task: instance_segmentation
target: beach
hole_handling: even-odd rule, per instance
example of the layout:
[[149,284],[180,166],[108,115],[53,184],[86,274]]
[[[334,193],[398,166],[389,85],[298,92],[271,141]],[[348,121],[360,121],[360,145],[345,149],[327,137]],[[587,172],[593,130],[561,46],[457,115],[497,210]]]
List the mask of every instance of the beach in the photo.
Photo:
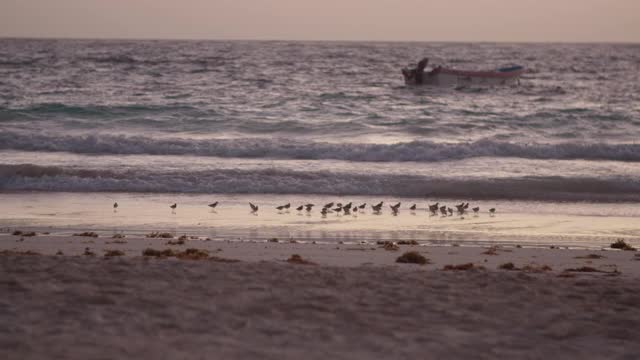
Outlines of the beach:
[[[564,44],[253,41],[193,41],[0,39],[0,353],[9,359],[173,359],[180,358],[263,359],[550,358],[575,359],[632,359],[639,353],[639,259],[640,236],[639,51],[634,44]],[[519,85],[483,86],[425,87],[405,85],[399,69],[428,55],[431,65],[488,72],[516,64],[525,68]]]
[[[29,255],[4,252],[0,257],[0,310],[3,351],[7,359],[70,358],[251,358],[280,359],[308,358],[369,359],[396,359],[414,357],[462,359],[467,358],[490,359],[508,357],[540,359],[549,357],[571,359],[632,358],[640,349],[636,330],[640,327],[638,276],[638,259],[634,252],[598,251],[599,259],[589,258],[589,251],[550,249],[495,248],[490,256],[484,248],[400,246],[399,251],[388,251],[379,246],[322,246],[317,244],[204,242],[215,244],[203,247],[200,241],[190,240],[184,245],[171,246],[156,238],[151,245],[143,239],[130,239],[124,244],[104,244],[111,239],[68,238],[60,246],[66,255]],[[211,258],[203,260],[143,257],[137,248],[147,247],[183,249],[187,247],[210,248]],[[408,250],[419,251],[430,260],[426,265],[394,263],[396,258]],[[47,251],[45,245],[28,244],[39,237],[17,243],[4,234],[0,243],[6,249],[11,239],[17,251]],[[443,271],[445,263],[459,264],[469,261],[485,269]],[[103,257],[106,249],[123,249],[127,257]],[[496,267],[509,260],[518,268],[534,265],[526,270],[503,270]],[[286,262],[293,252],[316,265]],[[586,265],[604,272],[572,272],[565,269]],[[82,255],[86,246],[96,255]]]

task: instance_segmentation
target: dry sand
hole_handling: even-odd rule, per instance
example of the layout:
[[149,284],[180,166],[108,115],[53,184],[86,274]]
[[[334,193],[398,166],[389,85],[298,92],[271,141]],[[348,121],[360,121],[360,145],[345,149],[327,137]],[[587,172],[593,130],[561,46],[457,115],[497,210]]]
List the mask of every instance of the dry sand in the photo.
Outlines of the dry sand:
[[[23,238],[3,234],[0,238],[0,250],[23,251],[30,250],[49,255],[37,256],[3,254],[0,258],[0,347],[6,359],[182,359],[301,359],[404,359],[408,358],[487,359],[506,358],[529,359],[636,359],[640,353],[640,311],[639,262],[635,252],[546,249],[400,246],[399,251],[387,251],[377,245],[310,244],[187,240],[186,245],[166,245],[167,239],[126,238],[119,244],[105,238],[35,236]],[[139,256],[145,247],[180,250],[199,247],[220,258],[243,260],[235,263],[206,260],[149,259]],[[395,259],[409,249],[420,252],[431,261],[428,265],[396,264]],[[499,270],[498,265],[512,261],[516,267],[548,265],[553,270],[539,273]],[[442,271],[444,265],[469,262],[483,266],[488,270]],[[284,262],[293,252],[319,265],[301,265]],[[605,272],[596,273],[564,272],[566,268],[588,266]],[[120,249],[127,257],[104,258],[105,249]],[[81,256],[87,246],[96,256]],[[584,258],[591,254],[605,256],[599,259]],[[60,249],[66,256],[54,256]]]

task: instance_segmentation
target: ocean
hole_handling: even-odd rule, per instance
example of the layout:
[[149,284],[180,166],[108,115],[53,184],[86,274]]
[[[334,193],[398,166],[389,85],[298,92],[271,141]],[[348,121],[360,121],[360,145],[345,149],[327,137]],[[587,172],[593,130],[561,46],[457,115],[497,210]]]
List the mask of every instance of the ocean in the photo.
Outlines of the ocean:
[[[110,212],[110,199],[132,198],[173,202],[176,196],[192,195],[192,205],[221,197],[239,207],[230,223],[246,225],[245,202],[257,199],[274,206],[283,201],[332,201],[350,197],[372,202],[379,198],[389,201],[418,202],[421,208],[438,200],[483,202],[483,211],[497,203],[512,213],[522,210],[552,217],[557,205],[568,202],[595,206],[567,206],[575,216],[640,216],[640,174],[640,45],[610,44],[398,43],[356,42],[44,40],[4,39],[0,41],[0,193],[23,206],[11,220],[30,225],[40,216],[28,209],[43,196],[74,193],[73,198],[101,198]],[[462,69],[492,69],[517,63],[527,69],[518,86],[486,88],[444,88],[405,86],[399,69],[426,56],[435,64]],[[85,226],[86,212],[73,221],[59,214],[75,211],[70,204],[58,213],[57,222]],[[637,237],[640,230],[626,223],[622,231]],[[609,224],[592,233],[612,235]],[[3,210],[6,219],[15,208]]]

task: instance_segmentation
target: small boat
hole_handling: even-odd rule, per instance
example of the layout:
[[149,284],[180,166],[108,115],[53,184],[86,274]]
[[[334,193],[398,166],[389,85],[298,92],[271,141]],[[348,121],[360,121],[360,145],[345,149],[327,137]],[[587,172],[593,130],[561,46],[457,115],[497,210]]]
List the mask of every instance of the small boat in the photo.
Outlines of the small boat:
[[519,78],[525,71],[524,67],[517,65],[510,66],[488,71],[472,71],[460,70],[437,66],[428,72],[423,69],[427,59],[423,59],[416,68],[403,68],[402,71],[406,85],[424,85],[447,86],[484,86],[509,85],[519,83]]

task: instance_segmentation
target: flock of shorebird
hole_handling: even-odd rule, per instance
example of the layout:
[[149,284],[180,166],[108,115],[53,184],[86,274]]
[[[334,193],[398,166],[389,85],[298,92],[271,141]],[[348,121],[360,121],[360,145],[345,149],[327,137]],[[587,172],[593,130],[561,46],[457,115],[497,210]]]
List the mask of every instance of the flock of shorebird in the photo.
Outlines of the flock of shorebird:
[[[353,213],[363,212],[367,206],[367,202],[356,206],[351,202],[346,204],[330,202],[324,205],[320,212],[324,217],[329,213],[341,213],[347,215]],[[454,216],[454,209],[445,205],[440,206],[439,201],[434,204],[428,205],[428,210],[433,217],[439,214],[443,217]],[[456,214],[463,216],[468,212],[469,206],[469,202],[463,202],[454,206]],[[298,206],[294,209],[299,212],[305,211],[311,212],[315,204],[309,203]],[[382,201],[374,205],[370,205],[373,212],[380,215],[384,204]],[[400,209],[401,202],[389,206],[393,214],[397,215]],[[291,204],[288,203],[274,208],[279,211],[287,211],[291,208]],[[258,213],[259,207],[249,201],[249,205],[252,213]],[[470,210],[477,216],[480,211],[480,207],[475,207]],[[220,202],[217,201],[208,205],[211,209],[215,209]],[[169,206],[174,214],[177,208],[177,202]],[[496,208],[490,208],[489,211],[490,216],[494,216],[496,212]],[[414,203],[409,209],[411,211],[417,211],[417,204]],[[113,205],[114,212],[117,212],[118,204],[116,201]]]

